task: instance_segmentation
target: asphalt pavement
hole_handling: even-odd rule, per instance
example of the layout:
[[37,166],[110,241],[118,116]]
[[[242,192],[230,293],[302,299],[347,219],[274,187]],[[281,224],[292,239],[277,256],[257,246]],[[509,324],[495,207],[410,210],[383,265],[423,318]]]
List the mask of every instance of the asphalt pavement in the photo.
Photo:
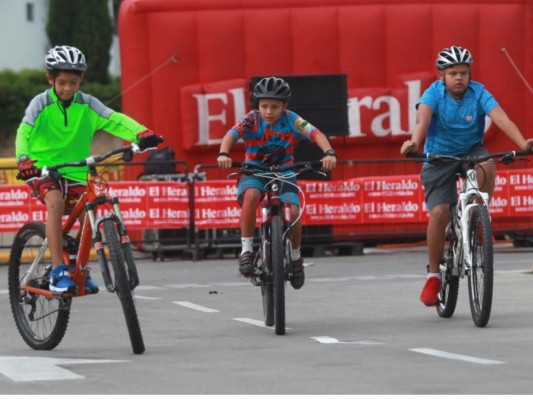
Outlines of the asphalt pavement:
[[11,314],[7,289],[7,266],[0,266],[0,394],[138,394],[201,395],[264,394],[347,394],[351,395],[438,394],[533,394],[533,301],[532,248],[517,249],[508,244],[497,244],[495,254],[495,284],[492,314],[487,328],[477,328],[471,319],[466,280],[461,280],[459,302],[453,318],[441,319],[433,308],[426,307],[417,299],[425,279],[426,247],[367,248],[362,256],[328,256],[306,259],[314,265],[306,267],[306,284],[299,292],[287,285],[286,314],[287,333],[278,337],[272,329],[264,326],[260,289],[238,275],[236,258],[211,259],[196,261],[169,258],[155,262],[147,255],[138,260],[141,285],[135,292],[137,309],[147,351],[140,356],[132,353],[121,308],[116,295],[104,292],[74,300],[68,329],[62,342],[53,351],[36,351],[29,348],[18,334]]

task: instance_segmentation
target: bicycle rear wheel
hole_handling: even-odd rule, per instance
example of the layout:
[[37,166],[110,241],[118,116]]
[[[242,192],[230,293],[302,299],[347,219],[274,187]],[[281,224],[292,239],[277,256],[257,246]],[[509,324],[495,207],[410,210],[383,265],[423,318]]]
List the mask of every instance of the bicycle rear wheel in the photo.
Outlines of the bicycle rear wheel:
[[285,335],[285,282],[284,259],[285,253],[283,247],[282,229],[283,223],[281,218],[278,214],[272,217],[271,224],[271,261],[273,284],[274,306],[274,313],[275,333],[278,335]]
[[[12,245],[9,261],[8,280],[9,297],[13,316],[18,330],[24,341],[32,348],[36,350],[50,350],[56,347],[62,340],[67,329],[70,313],[71,298],[52,297],[28,292],[21,288],[21,283],[28,273],[33,262],[38,261],[37,267],[34,271],[29,281],[29,285],[38,289],[49,290],[49,274],[52,267],[52,261],[48,250],[43,247],[45,236],[45,224],[34,222],[25,225],[17,232]],[[43,254],[40,260],[35,260],[42,249]]]
[[472,252],[472,265],[468,275],[469,293],[470,307],[473,320],[476,326],[481,327],[486,326],[489,320],[491,311],[493,290],[493,248],[489,214],[485,206],[478,205],[472,208],[470,222],[470,244]]
[[127,275],[124,257],[116,227],[114,222],[110,220],[106,220],[102,223],[109,251],[114,272],[115,286],[116,291],[122,306],[132,347],[135,354],[140,354],[145,351],[145,347],[132,293]]
[[[441,266],[441,289],[438,296],[439,301],[436,308],[439,316],[445,318],[450,318],[454,313],[456,306],[458,297],[459,285],[459,276],[453,276],[454,262],[453,248],[457,243],[457,238],[450,223],[446,229],[445,245],[442,257]],[[452,217],[450,214],[450,222]]]

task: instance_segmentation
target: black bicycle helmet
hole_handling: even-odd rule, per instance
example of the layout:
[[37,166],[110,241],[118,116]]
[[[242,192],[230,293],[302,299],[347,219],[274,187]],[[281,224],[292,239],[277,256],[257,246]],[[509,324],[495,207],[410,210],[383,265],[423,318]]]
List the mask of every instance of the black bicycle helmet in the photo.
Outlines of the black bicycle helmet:
[[261,79],[254,87],[253,95],[256,100],[263,98],[273,99],[277,99],[285,101],[289,100],[291,96],[291,91],[289,86],[287,82],[281,78],[275,77],[267,77]]
[[461,64],[465,64],[470,65],[474,62],[470,51],[464,48],[457,46],[450,46],[452,47],[446,48],[439,52],[436,62],[436,65],[439,70],[443,70],[451,66]]
[[84,54],[80,50],[75,47],[69,46],[55,46],[48,51],[45,57],[45,66],[48,71],[60,70],[77,71],[86,71],[87,67]]

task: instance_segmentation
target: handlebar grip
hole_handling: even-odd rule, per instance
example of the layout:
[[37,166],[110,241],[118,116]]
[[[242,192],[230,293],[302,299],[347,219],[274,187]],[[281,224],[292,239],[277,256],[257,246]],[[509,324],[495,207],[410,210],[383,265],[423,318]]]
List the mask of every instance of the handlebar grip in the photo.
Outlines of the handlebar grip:
[[428,154],[426,153],[410,152],[405,154],[406,157],[411,158],[424,159],[428,157]]

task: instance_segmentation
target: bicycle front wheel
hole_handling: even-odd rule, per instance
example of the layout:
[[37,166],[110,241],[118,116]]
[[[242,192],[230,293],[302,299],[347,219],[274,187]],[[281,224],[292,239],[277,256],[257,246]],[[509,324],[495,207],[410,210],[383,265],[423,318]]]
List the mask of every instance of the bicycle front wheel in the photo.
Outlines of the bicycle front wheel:
[[116,227],[114,222],[110,220],[106,220],[102,223],[109,251],[114,272],[115,286],[116,291],[122,306],[126,321],[128,331],[134,354],[140,354],[145,351],[145,347],[132,293],[129,282],[126,270],[125,261]]
[[272,217],[271,226],[271,263],[273,279],[274,310],[275,332],[278,335],[285,335],[285,282],[284,259],[284,255],[282,231],[283,222],[280,216],[276,215]]
[[450,224],[446,229],[445,245],[441,262],[441,289],[438,296],[437,312],[440,317],[449,318],[453,315],[456,308],[459,288],[459,276],[453,276],[454,264],[454,258],[453,249],[457,244],[457,239]]
[[493,290],[493,251],[492,236],[488,211],[486,207],[479,205],[472,208],[469,228],[470,234],[470,244],[472,252],[472,265],[468,275],[469,295],[472,318],[476,326],[481,327],[486,326],[489,320],[491,311]]
[[[64,298],[47,295],[43,292],[49,290],[49,274],[53,265],[48,248],[44,248],[44,241],[46,236],[44,223],[27,223],[17,232],[12,245],[9,261],[8,280],[9,297],[12,312],[18,331],[25,342],[32,348],[36,350],[50,350],[56,347],[62,340],[67,329],[70,313],[71,298]],[[21,287],[21,283],[30,272],[30,267],[35,261],[36,265],[27,282],[32,288],[43,290],[42,294],[35,292],[30,292]]]

